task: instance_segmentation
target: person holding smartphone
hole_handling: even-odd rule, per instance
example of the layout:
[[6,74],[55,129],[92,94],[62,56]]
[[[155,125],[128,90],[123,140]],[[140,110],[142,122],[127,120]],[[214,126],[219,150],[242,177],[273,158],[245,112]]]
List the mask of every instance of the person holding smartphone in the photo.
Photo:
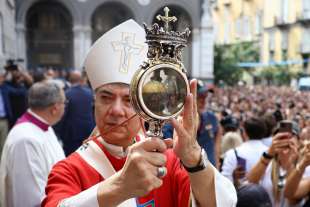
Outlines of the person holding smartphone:
[[9,97],[10,105],[11,103],[12,116],[9,121],[9,128],[12,128],[16,122],[18,118],[24,114],[26,112],[27,108],[27,92],[33,83],[33,79],[32,78],[27,71],[20,66],[12,60],[8,60],[7,66],[5,66],[6,76],[5,84],[14,90],[24,91],[24,93],[20,94],[10,94]]
[[247,175],[248,182],[259,184],[263,186],[266,190],[270,197],[274,207],[286,207],[291,206],[290,202],[284,197],[283,191],[285,184],[287,176],[294,168],[298,157],[298,153],[299,139],[298,141],[299,131],[300,131],[297,123],[286,120],[282,120],[278,125],[272,138],[272,143],[270,147],[264,152],[255,166],[251,169]]
[[[301,150],[300,151],[300,158],[297,163],[295,168],[292,170],[288,176],[286,184],[284,190],[284,194],[286,198],[293,202],[299,201],[310,195],[310,166],[309,168],[310,162],[310,140],[309,142],[310,137],[307,137],[307,139],[303,141],[303,146]],[[307,201],[303,206],[304,207],[308,207],[310,206],[310,202],[309,197]],[[306,132],[305,131],[306,127],[302,131]]]
[[268,148],[262,143],[261,139],[265,137],[266,131],[266,125],[263,119],[259,117],[253,117],[248,119],[244,122],[244,126],[245,133],[248,139],[247,141],[243,143],[239,146],[234,149],[228,150],[225,155],[223,162],[222,170],[221,174],[230,179],[234,184],[236,188],[243,184],[246,175],[252,167],[256,164],[259,159],[261,154]]

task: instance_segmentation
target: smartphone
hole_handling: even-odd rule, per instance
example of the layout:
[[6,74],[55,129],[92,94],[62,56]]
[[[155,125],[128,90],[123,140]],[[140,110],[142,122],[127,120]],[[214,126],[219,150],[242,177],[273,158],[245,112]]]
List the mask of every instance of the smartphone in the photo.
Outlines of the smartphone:
[[279,132],[287,132],[292,133],[292,130],[293,126],[292,122],[287,120],[282,120],[284,121],[280,121],[279,126]]
[[244,170],[245,172],[246,166],[246,160],[244,158],[237,156],[237,166],[241,166],[242,170]]

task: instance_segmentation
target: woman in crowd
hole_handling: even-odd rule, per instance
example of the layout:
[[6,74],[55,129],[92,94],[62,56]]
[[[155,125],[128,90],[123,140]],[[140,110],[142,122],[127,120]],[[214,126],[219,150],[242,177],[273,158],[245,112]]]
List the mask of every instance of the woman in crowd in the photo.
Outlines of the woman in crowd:
[[272,143],[266,152],[263,153],[260,159],[256,165],[251,169],[247,176],[248,182],[259,184],[265,188],[268,193],[270,197],[274,207],[280,207],[301,206],[302,202],[291,202],[294,200],[289,200],[284,197],[284,188],[287,176],[295,168],[295,164],[298,158],[298,154],[299,140],[298,141],[299,129],[298,124],[294,122],[290,122],[292,127],[291,128],[291,132],[283,132],[282,128],[280,123],[272,139]]

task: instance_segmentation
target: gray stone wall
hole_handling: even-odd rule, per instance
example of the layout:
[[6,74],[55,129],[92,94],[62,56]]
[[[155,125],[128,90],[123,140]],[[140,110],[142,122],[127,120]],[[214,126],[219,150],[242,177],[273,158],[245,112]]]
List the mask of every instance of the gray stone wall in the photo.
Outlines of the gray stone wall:
[[15,1],[13,0],[0,0],[0,36],[1,34],[0,41],[0,69],[2,69],[5,64],[6,59],[11,58],[16,58],[16,44],[15,39],[16,41],[15,20]]
[[[74,67],[80,69],[83,62],[83,58],[91,45],[91,24],[92,16],[96,9],[108,2],[116,2],[123,5],[134,14],[134,19],[139,23],[145,23],[150,24],[158,11],[161,8],[168,5],[186,11],[191,19],[193,33],[192,40],[192,44],[188,52],[191,60],[187,60],[189,64],[189,70],[192,76],[207,79],[213,79],[213,35],[213,27],[208,24],[211,22],[211,17],[207,14],[206,10],[209,0],[124,0],[54,0],[57,1],[67,8],[71,15],[73,20],[73,45]],[[16,0],[16,7],[17,49],[19,58],[27,58],[26,51],[25,29],[27,12],[38,0]],[[15,0],[0,0],[5,2]],[[203,21],[208,21],[205,23],[201,22]]]

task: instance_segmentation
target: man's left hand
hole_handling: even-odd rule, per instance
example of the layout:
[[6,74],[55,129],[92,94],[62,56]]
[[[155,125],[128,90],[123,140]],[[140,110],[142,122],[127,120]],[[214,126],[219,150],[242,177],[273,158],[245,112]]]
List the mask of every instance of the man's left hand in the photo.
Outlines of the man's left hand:
[[176,154],[181,160],[183,164],[187,167],[195,167],[198,163],[200,159],[201,153],[201,148],[198,143],[196,138],[197,132],[197,125],[198,121],[197,112],[196,96],[197,90],[197,80],[192,80],[190,83],[190,94],[187,95],[184,107],[183,115],[182,119],[178,120],[174,119],[171,120],[173,126],[175,130],[173,141],[174,141],[173,149]]

